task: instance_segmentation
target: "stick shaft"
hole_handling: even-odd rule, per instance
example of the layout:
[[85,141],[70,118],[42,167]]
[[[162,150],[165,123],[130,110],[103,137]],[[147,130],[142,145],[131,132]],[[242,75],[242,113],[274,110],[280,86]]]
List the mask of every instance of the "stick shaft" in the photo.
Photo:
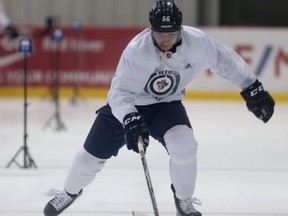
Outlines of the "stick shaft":
[[151,177],[150,176],[148,167],[147,162],[145,155],[144,145],[143,141],[141,137],[139,137],[138,144],[139,151],[141,159],[144,172],[145,177],[149,192],[152,204],[154,213],[155,216],[159,216],[159,214],[158,209],[154,192],[152,185]]

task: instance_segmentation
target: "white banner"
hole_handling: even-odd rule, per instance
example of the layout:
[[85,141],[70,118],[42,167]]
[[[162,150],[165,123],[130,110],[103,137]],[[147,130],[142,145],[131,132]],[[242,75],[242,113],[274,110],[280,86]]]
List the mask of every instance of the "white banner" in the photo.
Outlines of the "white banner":
[[[242,56],[245,61],[249,64],[256,75],[264,85],[267,90],[277,93],[288,93],[288,29],[282,28],[201,28],[202,30],[215,39],[229,46]],[[227,81],[217,75],[205,71],[199,74],[190,84],[187,90],[206,91],[234,91],[239,89]]]

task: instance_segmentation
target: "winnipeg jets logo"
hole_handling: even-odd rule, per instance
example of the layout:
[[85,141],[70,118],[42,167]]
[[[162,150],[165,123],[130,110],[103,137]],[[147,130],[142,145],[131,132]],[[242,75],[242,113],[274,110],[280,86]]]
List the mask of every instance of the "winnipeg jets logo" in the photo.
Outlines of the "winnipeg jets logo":
[[144,89],[144,91],[150,94],[158,101],[176,92],[177,89],[179,84],[180,78],[180,74],[175,71],[165,70],[163,71],[155,71],[150,77]]
[[170,82],[169,81],[165,76],[164,79],[160,79],[160,80],[156,82],[156,85],[158,92],[164,91],[165,90],[168,85],[169,87]]

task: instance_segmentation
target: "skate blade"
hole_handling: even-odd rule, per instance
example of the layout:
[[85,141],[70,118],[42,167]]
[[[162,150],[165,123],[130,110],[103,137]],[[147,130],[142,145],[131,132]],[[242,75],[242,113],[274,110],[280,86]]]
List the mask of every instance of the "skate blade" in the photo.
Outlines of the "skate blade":
[[132,211],[132,215],[135,216],[147,216],[147,215],[141,212],[137,211]]

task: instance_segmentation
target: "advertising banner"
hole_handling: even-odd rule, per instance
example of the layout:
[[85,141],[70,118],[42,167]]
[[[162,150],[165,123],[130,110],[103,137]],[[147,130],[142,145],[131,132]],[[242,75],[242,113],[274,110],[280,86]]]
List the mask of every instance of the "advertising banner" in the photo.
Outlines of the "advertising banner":
[[[76,30],[69,27],[61,27],[61,29],[51,29],[47,32],[45,29],[34,27],[23,27],[22,31],[32,39],[33,43],[33,52],[27,56],[28,60],[28,82],[30,87],[46,87],[53,84],[55,77],[59,78],[61,87],[72,87],[76,82],[78,86],[96,89],[108,89],[115,71],[117,64],[123,50],[131,39],[144,28],[89,28],[85,27]],[[242,56],[269,91],[275,94],[283,94],[287,99],[288,91],[288,29],[282,28],[202,28],[207,34],[229,46]],[[19,42],[25,35],[16,40],[12,40],[5,36],[0,36],[0,92],[8,86],[10,90],[22,86],[23,80],[23,64],[24,54],[19,51]],[[235,92],[239,93],[239,89],[227,81],[208,71],[204,71],[197,75],[195,79],[187,86],[186,92],[206,92],[211,93],[220,92],[224,92],[228,93]],[[55,36],[55,32],[60,30],[64,37],[59,40]]]
[[[265,86],[265,88],[274,93],[288,93],[288,45],[287,41],[288,35],[288,29],[283,28],[203,28],[204,31],[210,36],[234,49],[249,65],[256,76],[262,81]],[[208,71],[205,72],[200,74],[195,80],[191,82],[189,88],[190,90],[205,91],[228,91],[239,90],[227,81],[220,78]]]
[[[76,31],[67,27],[65,28],[61,27],[60,31],[63,35],[63,39],[58,39],[55,35],[59,29],[52,30],[47,32],[39,28],[32,28],[26,29],[28,35],[32,38],[33,44],[33,51],[28,57],[28,78],[29,86],[42,86],[48,85],[52,82],[55,75],[59,74],[60,78],[60,82],[62,86],[71,86],[76,80],[78,85],[89,87],[109,87],[112,78],[114,74],[118,61],[123,50],[132,37],[141,31],[141,29],[135,28],[84,28]],[[24,54],[19,52],[19,45],[20,41],[23,36],[16,40],[12,40],[7,37],[0,37],[0,86],[18,86],[23,84],[23,64]]]

